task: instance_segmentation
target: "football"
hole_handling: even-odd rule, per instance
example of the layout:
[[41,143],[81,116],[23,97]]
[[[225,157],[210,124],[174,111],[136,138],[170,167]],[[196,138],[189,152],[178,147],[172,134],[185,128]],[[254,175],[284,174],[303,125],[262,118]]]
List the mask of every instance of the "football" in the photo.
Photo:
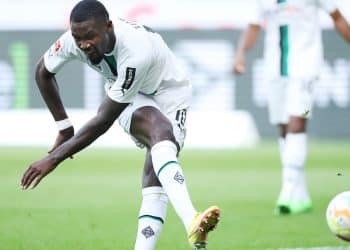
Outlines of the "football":
[[339,238],[346,241],[350,241],[350,191],[347,191],[340,193],[333,198],[330,202],[327,208],[326,215],[328,225],[331,231]]

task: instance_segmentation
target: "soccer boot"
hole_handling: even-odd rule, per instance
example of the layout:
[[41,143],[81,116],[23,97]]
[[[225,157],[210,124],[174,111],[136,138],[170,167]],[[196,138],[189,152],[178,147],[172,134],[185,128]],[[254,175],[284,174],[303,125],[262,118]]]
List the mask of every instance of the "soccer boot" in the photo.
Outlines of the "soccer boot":
[[275,214],[281,215],[296,214],[308,212],[312,209],[312,204],[311,200],[307,194],[303,196],[303,198],[299,197],[298,193],[295,189],[290,190],[282,189],[275,207]]
[[275,209],[275,213],[279,215],[297,214],[304,213],[311,211],[312,207],[312,203],[311,200],[307,200],[303,201],[293,201],[285,202],[287,201],[281,202],[277,202],[276,208]]
[[275,214],[281,215],[296,214],[305,213],[311,211],[312,207],[312,203],[307,191],[305,185],[294,185],[292,186],[285,186],[281,191],[275,207]]
[[214,229],[217,225],[219,221],[220,213],[220,209],[216,206],[211,206],[206,210],[202,213],[197,213],[194,217],[188,229],[188,240],[190,245],[194,250],[201,249],[206,249],[206,243],[208,233]]

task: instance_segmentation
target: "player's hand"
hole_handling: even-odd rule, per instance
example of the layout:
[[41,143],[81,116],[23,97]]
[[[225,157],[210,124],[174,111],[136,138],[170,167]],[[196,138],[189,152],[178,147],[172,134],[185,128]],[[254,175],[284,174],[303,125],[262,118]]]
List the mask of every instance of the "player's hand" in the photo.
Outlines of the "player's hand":
[[236,74],[244,74],[245,72],[245,60],[244,56],[240,56],[238,54],[235,60],[233,68],[233,72]]
[[[74,127],[69,127],[69,128],[59,131],[58,135],[57,136],[54,144],[50,150],[48,152],[49,154],[55,150],[58,147],[66,141],[70,139],[70,138],[74,136]],[[71,158],[73,158],[72,156]]]
[[30,165],[23,175],[21,182],[22,189],[27,189],[33,182],[32,189],[35,188],[46,175],[56,168],[57,165],[56,165],[49,155],[41,160],[35,162]]

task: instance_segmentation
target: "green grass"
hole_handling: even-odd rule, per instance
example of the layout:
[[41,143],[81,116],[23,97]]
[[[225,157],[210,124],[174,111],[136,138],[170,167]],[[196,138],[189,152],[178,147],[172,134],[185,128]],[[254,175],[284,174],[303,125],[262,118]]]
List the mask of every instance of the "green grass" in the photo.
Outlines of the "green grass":
[[[45,149],[13,148],[0,148],[0,249],[9,250],[68,250],[133,249],[139,207],[141,198],[140,187],[143,162],[143,150],[101,149],[89,149],[80,153],[72,160],[67,160],[57,169],[43,180],[36,190],[21,191],[19,184],[23,172],[30,163],[45,155]],[[222,219],[217,230],[210,236],[209,249],[225,250],[275,249],[285,247],[347,246],[331,234],[325,222],[325,210],[328,202],[337,193],[349,189],[350,164],[350,143],[324,142],[313,142],[310,146],[310,153],[307,166],[307,177],[315,208],[310,214],[280,217],[273,215],[272,210],[279,190],[280,180],[280,168],[277,146],[273,143],[264,143],[255,149],[203,151],[186,149],[181,156],[181,162],[186,174],[189,189],[195,206],[199,209],[205,209],[208,205],[217,204],[222,208]],[[170,206],[167,218],[157,249],[175,250],[188,249],[184,228]]]

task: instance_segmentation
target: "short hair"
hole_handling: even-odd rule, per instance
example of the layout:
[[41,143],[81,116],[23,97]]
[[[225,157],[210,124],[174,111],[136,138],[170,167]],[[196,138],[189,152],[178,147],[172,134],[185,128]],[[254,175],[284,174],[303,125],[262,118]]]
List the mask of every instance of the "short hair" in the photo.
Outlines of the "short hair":
[[71,12],[70,17],[70,22],[83,22],[94,18],[97,19],[102,18],[107,21],[109,20],[109,14],[104,5],[100,2],[96,0],[83,0],[81,1],[75,5]]

